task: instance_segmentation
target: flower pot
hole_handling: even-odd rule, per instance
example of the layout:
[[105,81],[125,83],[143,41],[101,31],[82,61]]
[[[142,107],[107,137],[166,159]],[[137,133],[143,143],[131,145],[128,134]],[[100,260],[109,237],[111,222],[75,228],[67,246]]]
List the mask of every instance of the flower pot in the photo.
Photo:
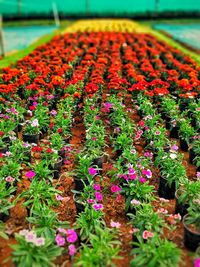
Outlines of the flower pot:
[[189,204],[185,203],[181,203],[179,200],[179,199],[181,192],[182,191],[178,190],[175,192],[176,205],[175,206],[175,212],[176,214],[179,213],[183,219],[183,216],[187,214],[188,213],[187,209],[189,208]]
[[53,165],[53,170],[58,171],[60,171],[61,167],[62,167],[63,159],[62,157],[59,157],[58,161]]
[[9,214],[1,213],[0,214],[0,221],[5,222],[9,219]]
[[59,156],[62,157],[63,160],[65,156],[65,150],[61,150],[59,151],[58,152]]
[[27,159],[23,159],[25,160],[23,161],[30,162],[31,158],[31,151],[26,151],[25,150],[24,155],[26,158]]
[[176,126],[174,127],[172,127],[170,131],[170,138],[174,138],[178,139],[179,138],[178,131],[178,127]]
[[84,203],[83,203],[78,199],[80,198],[76,198],[74,195],[73,197],[76,208],[77,214],[78,214],[84,211],[85,209]]
[[11,139],[10,141],[10,137],[6,136],[7,137],[3,137],[2,140],[4,142],[8,144],[9,142],[10,144]]
[[188,151],[189,146],[188,145],[188,144],[185,140],[180,138],[180,146],[181,150],[186,151]]
[[54,170],[53,173],[53,179],[58,179],[60,175],[60,172],[58,170]]
[[193,163],[193,161],[196,156],[196,155],[193,149],[191,148],[189,151],[189,161],[192,165]]
[[86,179],[82,179],[78,177],[74,177],[75,186],[75,190],[78,191],[83,191],[83,190],[85,186],[85,185],[89,185],[89,181]]
[[175,194],[176,188],[175,182],[172,182],[171,186],[169,186],[168,182],[167,184],[167,179],[162,177],[160,177],[159,186],[158,193],[159,197],[165,198],[168,199],[173,199],[175,198]]
[[1,147],[0,149],[0,153],[6,153],[7,149],[7,144],[5,147]]
[[24,141],[29,143],[33,143],[38,144],[39,140],[39,134],[31,134],[33,135],[29,134],[22,134],[23,140]]
[[200,243],[200,232],[196,231],[194,230],[196,229],[193,229],[192,225],[187,225],[185,222],[187,218],[188,215],[185,215],[183,219],[184,233],[184,243],[185,247],[186,247],[191,250],[194,251],[196,250]]
[[116,156],[119,157],[122,155],[123,151],[122,149],[117,149],[116,152]]
[[103,165],[103,157],[101,157],[93,159],[92,164],[92,166],[96,166],[101,169],[102,169]]

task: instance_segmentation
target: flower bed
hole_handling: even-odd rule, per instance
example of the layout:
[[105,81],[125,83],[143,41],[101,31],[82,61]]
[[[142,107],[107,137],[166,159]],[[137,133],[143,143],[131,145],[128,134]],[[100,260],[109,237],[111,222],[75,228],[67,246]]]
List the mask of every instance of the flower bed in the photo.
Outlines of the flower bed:
[[200,87],[200,68],[195,62],[178,51],[148,34],[127,33],[125,25],[122,32],[76,32],[54,37],[52,41],[40,47],[12,67],[3,69],[0,77],[1,107],[0,120],[0,176],[1,182],[0,205],[1,233],[0,244],[0,262],[10,256],[4,266],[48,266],[112,266],[183,266],[183,261],[188,266],[199,265],[199,222],[200,188],[199,173],[200,161],[199,138],[199,117],[200,103],[198,99]]

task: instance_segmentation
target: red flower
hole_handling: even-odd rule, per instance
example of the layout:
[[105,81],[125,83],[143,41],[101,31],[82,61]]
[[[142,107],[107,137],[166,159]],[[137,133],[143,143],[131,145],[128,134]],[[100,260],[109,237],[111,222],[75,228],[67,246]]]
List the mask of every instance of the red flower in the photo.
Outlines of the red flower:
[[56,131],[59,133],[62,133],[63,132],[62,128],[60,128]]

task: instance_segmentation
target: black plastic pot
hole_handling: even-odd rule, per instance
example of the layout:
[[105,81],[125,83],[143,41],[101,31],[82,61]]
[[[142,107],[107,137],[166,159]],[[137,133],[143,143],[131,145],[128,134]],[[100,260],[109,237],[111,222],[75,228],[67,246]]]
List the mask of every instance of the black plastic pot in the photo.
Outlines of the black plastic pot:
[[85,185],[89,185],[89,181],[86,179],[84,179],[84,180],[78,177],[74,177],[75,186],[75,190],[81,192],[82,192],[85,186]]
[[178,189],[175,193],[176,204],[175,207],[175,212],[176,214],[179,213],[183,219],[183,216],[187,214],[188,213],[187,209],[189,208],[189,204],[185,203],[185,204],[180,202],[179,199],[179,197],[181,193],[180,189],[179,191]]
[[11,140],[10,141],[10,137],[6,136],[7,137],[3,137],[2,140],[4,142],[8,144],[9,144]]
[[80,200],[79,202],[78,199],[77,200],[75,196],[72,198],[74,198],[74,202],[76,207],[77,214],[79,214],[85,210],[85,209],[84,202],[83,204]]
[[178,131],[179,128],[176,126],[174,127],[172,127],[170,131],[170,138],[174,138],[178,139],[179,138]]
[[23,140],[23,141],[31,143],[35,143],[38,144],[39,140],[39,134],[31,134],[33,135],[26,134],[22,134]]
[[123,151],[122,149],[117,149],[116,152],[116,156],[119,157],[122,155]]
[[192,251],[196,251],[196,250],[200,243],[200,232],[193,232],[190,228],[190,226],[185,223],[186,220],[188,215],[185,215],[183,219],[184,231],[184,243],[185,247],[186,247]]
[[53,170],[58,171],[60,171],[61,167],[62,167],[63,159],[62,157],[59,157],[58,161],[53,165]]
[[196,155],[193,149],[191,148],[189,151],[189,161],[192,165],[193,163],[193,161],[196,156]]
[[58,153],[60,157],[64,158],[65,156],[65,151],[64,150],[60,150]]
[[0,153],[6,153],[7,149],[7,146],[3,147],[0,148]]
[[29,162],[30,162],[31,158],[31,151],[26,151],[25,153],[24,151],[24,156],[26,156],[26,160],[25,158],[24,161]]
[[188,147],[188,143],[184,140],[180,138],[180,146],[181,150],[186,151],[188,151],[189,145]]
[[175,198],[175,194],[176,188],[175,182],[172,182],[171,186],[169,186],[168,182],[167,184],[167,179],[162,177],[160,177],[159,186],[158,193],[159,197],[165,198],[168,199],[173,199]]
[[1,213],[0,214],[0,221],[5,222],[9,219],[9,214]]
[[103,157],[98,157],[100,158],[96,158],[92,161],[92,165],[94,166],[96,166],[101,169],[102,169],[103,165]]
[[60,175],[60,172],[58,170],[54,170],[53,173],[53,179],[58,179]]

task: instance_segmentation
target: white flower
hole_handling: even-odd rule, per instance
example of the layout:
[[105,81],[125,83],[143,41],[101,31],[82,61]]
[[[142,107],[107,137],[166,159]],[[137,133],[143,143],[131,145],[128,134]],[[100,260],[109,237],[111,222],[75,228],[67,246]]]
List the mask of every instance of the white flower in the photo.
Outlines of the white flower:
[[38,127],[39,126],[38,119],[34,119],[31,124],[32,127]]
[[173,159],[177,158],[177,154],[173,153],[170,153],[170,158]]
[[37,246],[43,246],[45,243],[45,238],[41,237],[40,238],[36,238],[33,243]]

